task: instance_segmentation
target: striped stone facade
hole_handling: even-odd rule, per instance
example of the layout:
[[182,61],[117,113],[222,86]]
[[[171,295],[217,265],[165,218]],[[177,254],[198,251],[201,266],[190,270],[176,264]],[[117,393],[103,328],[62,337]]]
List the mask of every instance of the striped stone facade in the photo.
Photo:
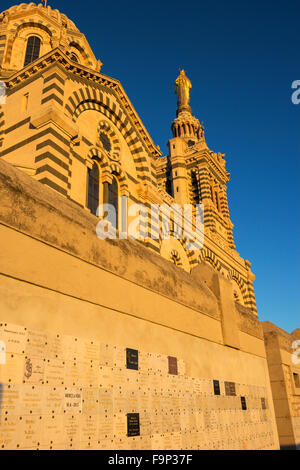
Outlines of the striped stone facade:
[[[88,202],[88,174],[96,163],[99,173],[99,204],[105,200],[105,186],[116,179],[120,196],[127,196],[127,210],[134,204],[143,204],[140,214],[140,241],[178,266],[190,272],[199,263],[208,263],[231,280],[240,302],[256,314],[256,307],[250,263],[242,259],[235,249],[229,212],[226,187],[229,180],[223,155],[212,152],[206,145],[203,125],[195,133],[182,122],[180,137],[176,126],[172,128],[176,135],[169,142],[169,155],[162,158],[160,149],[155,145],[121,85],[119,81],[100,73],[101,62],[96,60],[85,37],[69,19],[52,8],[25,4],[12,8],[0,15],[0,79],[5,82],[7,94],[7,104],[0,106],[0,157],[26,172],[40,182],[89,211]],[[164,240],[162,235],[164,222],[164,215],[152,210],[158,205],[193,204],[198,201],[204,205],[204,247],[197,249],[188,249],[187,241],[183,236],[180,240],[171,228],[171,240]],[[40,26],[42,46],[40,57],[24,67],[23,63],[26,38],[37,33]],[[110,143],[110,150],[106,149],[99,136],[102,131]],[[70,52],[77,54],[78,62],[72,60]],[[189,142],[181,133],[189,130]],[[191,122],[197,127],[197,118],[191,117]]]

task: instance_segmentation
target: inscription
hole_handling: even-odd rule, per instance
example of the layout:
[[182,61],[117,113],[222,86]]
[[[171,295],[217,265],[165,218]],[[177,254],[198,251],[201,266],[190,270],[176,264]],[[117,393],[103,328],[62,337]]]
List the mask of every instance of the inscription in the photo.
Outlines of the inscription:
[[138,370],[138,350],[127,348],[126,349],[126,366],[128,369],[137,370]]
[[213,380],[213,384],[214,392],[215,395],[220,395],[220,384],[218,380]]
[[128,437],[139,436],[140,434],[140,426],[139,413],[128,413],[127,416],[127,435]]

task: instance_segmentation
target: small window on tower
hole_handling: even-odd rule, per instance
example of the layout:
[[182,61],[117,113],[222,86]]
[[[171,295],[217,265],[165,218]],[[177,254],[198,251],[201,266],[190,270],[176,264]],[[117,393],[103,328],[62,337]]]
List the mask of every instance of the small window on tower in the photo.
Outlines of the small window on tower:
[[30,36],[27,41],[27,45],[26,50],[24,65],[25,66],[29,64],[39,58],[40,51],[41,41],[37,36]]

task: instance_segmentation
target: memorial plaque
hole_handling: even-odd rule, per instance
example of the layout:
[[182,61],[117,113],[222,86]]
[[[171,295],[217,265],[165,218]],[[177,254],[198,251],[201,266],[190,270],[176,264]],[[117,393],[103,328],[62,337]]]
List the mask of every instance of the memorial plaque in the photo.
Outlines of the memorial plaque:
[[82,408],[83,414],[91,415],[98,414],[99,412],[99,390],[91,388],[84,388],[82,391]]
[[149,386],[149,372],[139,371],[138,376],[138,386],[143,390],[148,390]]
[[67,336],[62,336],[62,342],[65,359],[69,361],[80,361],[83,355],[84,346],[84,342],[82,339],[75,337],[65,335]]
[[80,434],[80,417],[82,417],[78,414],[64,414],[63,417],[63,432],[65,437],[64,439],[66,443],[70,443],[70,442],[74,443],[79,442]]
[[115,413],[113,417],[113,433],[115,438],[124,438],[126,435],[126,414],[122,413]]
[[99,388],[100,382],[100,372],[99,365],[93,361],[93,364],[91,361],[90,363],[86,362],[85,363],[81,363],[80,372],[82,376],[80,381],[83,387],[88,387]]
[[112,382],[111,382],[113,386],[118,388],[120,387],[127,388],[127,373],[126,375],[127,369],[114,367],[114,368],[111,369],[112,377]]
[[182,360],[178,360],[178,375],[183,376],[185,375],[186,371],[186,365],[184,361]]
[[63,361],[56,359],[47,359],[45,365],[44,380],[46,384],[55,386],[56,385],[62,385],[64,384],[65,376],[65,364]]
[[60,386],[58,387],[44,386],[42,387],[43,399],[43,414],[62,414],[64,406],[64,395],[65,389]]
[[135,370],[129,369],[125,369],[126,381],[126,385],[125,385],[128,390],[136,390],[138,387],[138,381],[139,377],[137,372]]
[[113,359],[114,367],[117,367],[122,368],[126,367],[126,363],[125,359],[127,358],[127,349],[125,355],[125,348],[121,346],[116,345],[113,349],[113,355],[114,353]]
[[43,411],[43,386],[35,385],[24,384],[21,388],[20,399],[20,415],[42,415]]
[[65,377],[64,384],[68,387],[76,386],[79,387],[84,385],[83,380],[83,367],[81,363],[73,361],[66,361],[65,364]]
[[145,392],[141,390],[138,394],[138,409],[145,411],[150,409],[150,396],[147,390]]
[[19,422],[19,427],[18,431],[19,435],[18,441],[19,439],[20,448],[25,449],[31,448],[33,447],[37,448],[41,444],[42,432],[42,421],[39,416],[26,416],[22,416],[22,418]]
[[150,413],[151,431],[152,434],[161,434],[162,432],[162,417],[160,413],[155,412],[151,409]]
[[0,323],[0,340],[4,342],[5,346],[6,353],[13,353],[22,354],[25,350],[25,346],[27,338],[27,333],[26,328],[21,326],[8,323]]
[[144,412],[140,414],[140,432],[141,436],[151,435],[151,429],[150,414]]
[[82,411],[82,393],[83,392],[78,389],[74,388],[75,389],[69,388],[71,389],[66,389],[64,392],[64,411],[71,414],[78,413]]
[[140,430],[139,413],[128,413],[127,416],[127,435],[128,437],[139,436],[140,434]]
[[0,426],[1,424],[1,420],[3,420],[5,415],[16,415],[20,414],[19,410],[20,406],[20,393],[21,385],[0,384]]
[[30,356],[25,356],[24,371],[24,375],[23,379],[24,383],[43,384],[44,380],[45,360],[42,358],[34,356],[28,357]]
[[46,416],[42,416],[41,425],[42,429],[41,438],[41,445],[46,446],[50,446],[54,447],[58,445],[63,443],[65,439],[63,433],[63,416],[58,414],[59,415]]
[[166,450],[171,449],[171,442],[172,442],[171,438],[171,434],[169,433],[165,433],[163,437],[163,448]]
[[129,412],[133,413],[137,411],[138,409],[138,396],[136,391],[132,390],[131,389],[128,393],[128,408]]
[[63,343],[61,335],[52,333],[48,333],[47,336],[47,342],[45,352],[46,350],[46,356],[44,356],[48,359],[55,359],[59,358],[60,360],[64,360],[65,358],[63,347]]
[[103,439],[113,438],[113,416],[111,415],[102,415],[98,417],[100,418],[99,419],[98,435],[101,443]]
[[150,362],[149,353],[145,352],[140,352],[139,355],[139,369],[147,373],[150,367]]
[[113,413],[113,390],[111,389],[100,389],[99,392],[99,413],[107,415],[107,414],[112,415]]
[[153,434],[151,437],[151,449],[154,450],[164,450],[164,446],[163,437],[161,434]]
[[100,346],[99,361],[100,365],[106,366],[113,367],[113,364],[114,350],[112,345],[101,343]]
[[137,370],[138,370],[138,350],[133,349],[129,348],[126,348],[126,366],[128,369]]
[[47,344],[47,333],[43,331],[35,330],[28,330],[27,333],[27,339],[25,349],[25,355],[30,357],[32,356],[36,356],[41,358],[45,358],[46,356]]
[[127,390],[120,388],[122,389],[114,389],[113,394],[113,407],[114,413],[123,413],[124,415],[129,411],[128,406],[128,396],[129,392]]
[[6,364],[0,364],[0,383],[4,384],[5,383],[21,384],[23,382],[24,364],[24,355],[14,353],[6,354]]
[[115,373],[115,369],[112,368],[107,366],[100,366],[99,371],[99,373],[100,387],[105,389],[110,388],[112,387],[115,380],[115,376],[114,378]]
[[225,394],[228,396],[235,396],[236,394],[235,387],[235,383],[233,382],[225,382]]
[[15,416],[6,416],[1,419],[0,426],[0,450],[10,449],[10,450],[19,448],[18,434],[19,428],[19,421],[20,423],[19,417]]
[[220,384],[218,380],[213,380],[213,384],[214,392],[215,395],[220,395]]
[[149,375],[149,381],[150,389],[158,391],[161,387],[160,388],[161,380],[161,375],[158,373],[155,372]]
[[98,416],[96,415],[81,415],[80,418],[80,441],[82,442],[90,440],[95,442],[98,438]]
[[175,357],[168,356],[168,370],[169,374],[176,375],[178,375],[178,369],[177,358]]
[[181,433],[179,432],[176,432],[172,433],[172,450],[181,450],[182,443],[181,438]]
[[241,398],[241,402],[242,410],[247,410],[246,399],[244,396],[239,397]]
[[83,340],[82,350],[82,356],[80,360],[84,362],[88,362],[99,363],[100,357],[100,343],[96,341]]

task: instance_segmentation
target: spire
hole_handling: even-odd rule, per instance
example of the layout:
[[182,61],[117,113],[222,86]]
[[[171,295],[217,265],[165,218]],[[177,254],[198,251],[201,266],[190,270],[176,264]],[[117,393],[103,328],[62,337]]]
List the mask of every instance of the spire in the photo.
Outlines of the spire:
[[192,87],[191,81],[189,79],[186,75],[184,70],[179,70],[179,75],[175,81],[175,86],[174,91],[177,96],[177,106],[176,117],[173,122],[171,128],[174,137],[179,137],[194,141],[198,141],[204,139],[204,129],[202,124],[200,124],[199,120],[192,115],[192,110],[189,105],[190,99],[190,91]]

